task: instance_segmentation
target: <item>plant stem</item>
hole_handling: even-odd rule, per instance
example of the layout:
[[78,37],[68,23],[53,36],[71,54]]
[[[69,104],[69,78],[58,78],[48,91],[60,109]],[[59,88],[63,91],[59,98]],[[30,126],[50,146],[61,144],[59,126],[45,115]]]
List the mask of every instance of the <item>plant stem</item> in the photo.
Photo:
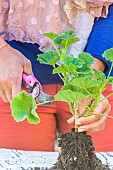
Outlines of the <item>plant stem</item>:
[[[77,119],[79,117],[78,112],[78,103],[74,102],[73,108],[74,110],[74,118]],[[75,132],[78,133],[78,127],[79,126],[75,125]]]
[[105,97],[103,97],[105,98],[99,101],[101,102],[106,99],[112,96],[113,95],[113,91],[112,93]]
[[73,116],[74,114],[73,107],[73,103],[69,102],[68,104],[71,112],[72,114]]
[[52,42],[54,47],[60,58],[60,54],[56,46],[52,40]]
[[[63,82],[63,79],[61,75],[62,74],[57,73],[61,79]],[[53,66],[54,69],[57,67]]]
[[91,114],[91,113],[99,102],[100,100],[100,94],[99,94],[92,104],[89,109],[83,116],[90,116]]
[[107,77],[108,79],[110,75],[113,67],[113,63],[112,62],[110,70]]
[[99,114],[95,113],[97,114],[93,114],[91,115],[102,116],[106,116],[108,118],[113,118],[113,116],[111,116],[104,114]]
[[84,89],[93,99],[94,97],[85,87]]
[[[73,103],[69,102],[68,104],[71,112],[74,117],[74,119],[77,119],[79,117],[78,112],[78,103],[74,102]],[[78,132],[78,126],[75,126],[75,132]]]
[[52,104],[52,103],[56,101],[54,100],[50,100],[52,101],[46,101],[42,103],[38,103],[37,106],[43,105],[46,104]]

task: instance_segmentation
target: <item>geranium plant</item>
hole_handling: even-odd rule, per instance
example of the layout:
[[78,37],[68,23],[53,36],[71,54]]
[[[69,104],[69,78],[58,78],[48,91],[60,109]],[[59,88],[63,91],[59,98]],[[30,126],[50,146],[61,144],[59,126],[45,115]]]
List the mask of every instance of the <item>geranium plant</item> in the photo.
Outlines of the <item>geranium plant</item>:
[[[109,76],[113,67],[113,48],[107,50],[103,53],[103,57],[108,61],[111,62],[111,68],[109,72],[107,78],[104,73],[95,69],[91,66],[94,64],[93,57],[89,53],[83,52],[76,58],[70,54],[68,56],[68,47],[80,40],[76,36],[75,31],[71,30],[59,35],[51,32],[49,33],[45,33],[44,36],[48,37],[52,42],[54,49],[43,53],[38,55],[38,59],[37,59],[40,63],[49,65],[53,66],[53,74],[58,74],[64,83],[62,88],[54,97],[54,101],[48,101],[46,102],[62,101],[67,102],[69,106],[71,112],[75,119],[81,116],[85,116],[84,117],[92,115],[95,107],[103,100],[113,95],[113,92],[107,96],[103,99],[101,99],[101,95],[105,88],[106,84],[112,84],[113,89],[113,77]],[[78,133],[78,127],[75,127],[75,131],[60,135],[59,140],[59,144],[61,148],[61,154],[59,154],[58,161],[56,165],[58,170],[83,170],[81,169],[88,170],[108,170],[109,168],[103,165],[99,159],[95,156],[95,151],[91,137],[84,132]],[[28,95],[26,91],[22,91],[15,97],[13,99],[11,103],[12,114],[14,118],[17,122],[27,119],[29,123],[38,124],[40,120],[36,111],[38,105],[35,100],[31,95]],[[83,115],[79,115],[78,105],[81,104],[85,107],[86,111]],[[82,100],[87,98],[92,100],[92,104],[91,102],[90,108],[87,104],[83,104]],[[112,119],[112,116],[101,114],[97,111],[96,115],[101,116],[106,116]],[[45,103],[41,103],[42,105]]]
[[[87,112],[80,116],[90,116],[96,105],[101,102],[101,98],[100,97],[102,93],[105,89],[106,84],[110,84],[109,83],[113,85],[113,77],[110,76],[111,71],[113,66],[113,49],[106,50],[103,55],[104,58],[108,61],[112,63],[111,68],[107,77],[105,75],[102,71],[98,71],[92,68],[91,65],[94,64],[93,59],[93,58],[89,53],[83,52],[76,58],[72,55],[71,54],[67,55],[67,53],[68,47],[79,40],[80,39],[75,36],[75,32],[72,30],[71,30],[59,35],[51,32],[49,33],[45,33],[44,36],[48,37],[52,42],[54,49],[55,50],[50,50],[39,55],[38,56],[38,61],[40,61],[40,63],[49,65],[53,66],[53,74],[58,74],[64,83],[64,85],[60,91],[55,95],[55,101],[63,101],[68,102],[70,110],[72,114],[75,118],[79,117],[78,109],[78,105],[80,104],[81,100],[87,98],[91,98],[93,101],[90,107],[86,105],[83,106],[87,108]],[[36,103],[32,96],[28,95],[25,91],[21,91],[12,101],[11,104],[12,114],[15,120],[18,121],[22,121],[27,118],[29,123],[33,123],[36,124],[40,122],[39,118],[35,110],[39,104],[36,104]],[[112,95],[113,93],[105,97],[106,98]],[[57,63],[61,63],[58,66]],[[97,115],[101,115],[98,113],[97,111]]]

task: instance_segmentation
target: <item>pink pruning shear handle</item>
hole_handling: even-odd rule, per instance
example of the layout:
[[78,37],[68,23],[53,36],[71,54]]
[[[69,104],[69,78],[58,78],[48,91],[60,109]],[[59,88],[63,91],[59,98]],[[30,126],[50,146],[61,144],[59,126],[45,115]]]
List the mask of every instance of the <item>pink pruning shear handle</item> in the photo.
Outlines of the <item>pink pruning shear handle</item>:
[[34,98],[39,102],[37,103],[46,103],[44,104],[42,105],[48,105],[54,102],[51,101],[54,99],[54,96],[47,94],[43,92],[42,87],[39,81],[32,75],[27,75],[24,73],[23,72],[22,77],[26,84],[28,84],[30,87],[28,91],[28,93],[30,93],[33,97]]
[[32,75],[26,75],[24,72],[22,75],[23,79],[26,83],[27,84],[32,87],[33,87],[36,82],[38,83],[41,89],[42,89],[40,82]]

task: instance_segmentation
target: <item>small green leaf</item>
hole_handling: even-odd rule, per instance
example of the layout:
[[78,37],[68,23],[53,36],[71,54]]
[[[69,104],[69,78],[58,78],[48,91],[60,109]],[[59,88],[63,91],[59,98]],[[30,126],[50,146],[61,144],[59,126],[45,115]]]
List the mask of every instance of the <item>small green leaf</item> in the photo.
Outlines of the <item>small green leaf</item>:
[[61,43],[58,45],[61,45],[66,49],[71,45],[76,42],[79,41],[79,38],[75,37],[77,38],[73,38],[71,37],[67,39],[65,40],[66,39],[62,39]]
[[78,64],[77,63],[77,59],[72,55],[68,55],[70,56],[64,56],[64,60],[63,60],[65,65],[68,66],[72,63],[74,65]]
[[80,40],[78,39],[80,38],[74,37],[75,35],[75,31],[71,30],[70,30],[66,32],[62,34],[61,34],[56,38],[54,40],[54,44],[59,45],[65,48],[66,48],[72,44]]
[[59,36],[59,35],[52,32],[48,32],[50,33],[44,33],[44,37],[45,36],[52,40],[52,41]]
[[[87,75],[92,77],[91,68],[90,68],[93,63],[94,65],[93,58],[89,53],[82,52],[79,56],[79,59],[78,57],[79,60],[78,61],[80,62],[81,65],[82,66],[77,69],[78,75],[82,76],[82,75],[86,76]],[[79,61],[80,60],[82,60],[82,62]]]
[[67,90],[62,90],[58,92],[55,96],[55,100],[59,101],[72,102],[77,102],[77,103],[81,100],[87,97],[88,96],[86,96],[80,92],[74,92],[69,89]]
[[26,95],[28,94],[24,91],[20,92],[16,97],[15,96],[11,102],[11,106],[10,104],[12,111],[12,115],[17,122],[19,122],[25,120],[26,118],[30,119],[28,118],[33,117],[34,114],[35,117],[35,124],[36,122],[39,123],[39,120],[37,120],[38,116],[36,116],[35,110],[37,109],[37,105],[34,99],[31,95]]
[[93,55],[92,57],[89,53],[83,52],[80,54],[79,53],[79,58],[83,60],[86,65],[90,65],[94,64],[93,59]]
[[63,59],[63,63],[65,64],[62,64],[58,67],[53,70],[53,74],[55,74],[58,73],[56,74],[63,73],[68,73],[66,72],[70,73],[74,70],[76,70],[79,66],[77,64],[78,59],[74,58],[74,56],[72,55],[68,56],[65,56]]
[[66,66],[63,64],[60,65],[60,66],[54,69],[53,70],[53,74],[55,74],[58,73],[56,74],[62,73],[66,73],[68,71]]
[[38,58],[37,59],[40,63],[45,64],[51,65],[54,66],[59,59],[60,61],[60,58],[57,53],[58,52],[51,51],[49,51],[38,55]]
[[113,62],[113,48],[111,48],[105,51],[104,52],[102,55],[108,62]]
[[85,63],[81,58],[77,58],[77,62],[76,65],[78,66],[78,70],[80,68],[81,69]]

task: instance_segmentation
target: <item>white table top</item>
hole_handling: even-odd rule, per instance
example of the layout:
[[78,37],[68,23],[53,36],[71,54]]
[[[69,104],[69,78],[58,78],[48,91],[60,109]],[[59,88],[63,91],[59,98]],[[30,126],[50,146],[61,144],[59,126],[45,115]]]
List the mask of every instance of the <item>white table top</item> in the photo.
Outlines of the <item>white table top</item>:
[[[36,167],[40,167],[40,168],[44,167],[44,168],[48,167],[48,168],[52,167],[52,166],[56,161],[58,156],[58,152],[44,152],[24,151],[16,150],[4,149],[0,149],[0,170],[27,170]],[[104,153],[97,153],[97,155],[102,161],[102,162],[106,164],[106,158],[109,164],[110,164],[110,168],[113,170],[113,152],[106,152]]]

